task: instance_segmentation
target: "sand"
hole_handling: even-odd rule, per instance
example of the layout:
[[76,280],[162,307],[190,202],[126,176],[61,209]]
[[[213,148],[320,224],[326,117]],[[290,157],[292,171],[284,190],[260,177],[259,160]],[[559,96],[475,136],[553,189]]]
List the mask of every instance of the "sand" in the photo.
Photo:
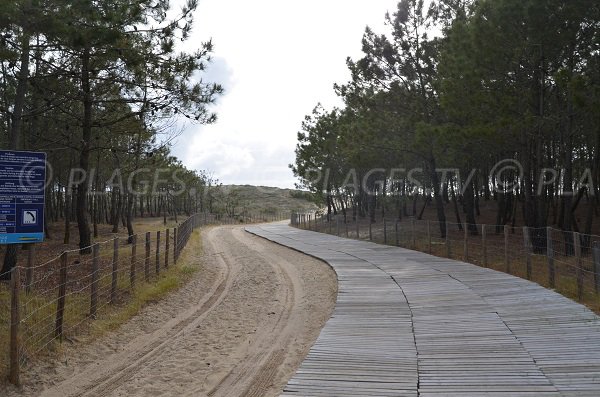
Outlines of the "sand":
[[335,273],[324,263],[244,232],[241,227],[226,226],[208,229],[203,232],[203,253],[196,257],[192,247],[188,247],[189,255],[201,268],[183,288],[161,301],[150,305],[116,331],[92,343],[78,343],[68,348],[61,360],[32,370],[25,377],[25,385],[21,391],[8,390],[9,396],[37,395],[48,396],[277,396],[303,360],[333,310],[337,289]]

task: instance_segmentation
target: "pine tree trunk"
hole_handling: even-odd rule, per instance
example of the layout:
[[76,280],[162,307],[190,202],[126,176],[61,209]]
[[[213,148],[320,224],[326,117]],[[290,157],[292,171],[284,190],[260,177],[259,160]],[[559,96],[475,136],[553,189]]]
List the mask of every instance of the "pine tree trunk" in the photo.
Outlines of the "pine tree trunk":
[[[24,34],[21,40],[22,46],[21,61],[13,113],[13,122],[10,129],[10,140],[9,145],[11,150],[19,150],[21,141],[20,137],[21,133],[22,115],[27,89],[27,85],[29,73],[29,54],[30,50],[29,41],[29,35]],[[10,272],[17,262],[17,244],[11,244],[7,246],[2,269],[0,273],[4,279],[10,278]]]
[[79,247],[82,254],[87,254],[91,253],[91,234],[89,222],[88,203],[88,189],[90,148],[92,135],[92,110],[93,106],[91,93],[90,80],[90,51],[87,47],[83,52],[82,58],[81,85],[83,93],[83,106],[84,110],[82,134],[82,143],[79,162],[80,170],[83,174],[82,179],[77,188],[77,205],[76,212],[79,234]]
[[439,190],[440,185],[440,181],[436,166],[436,162],[432,154],[429,161],[430,168],[431,180],[433,187],[433,192],[437,215],[440,232],[440,236],[445,239],[446,236],[446,218],[443,198]]

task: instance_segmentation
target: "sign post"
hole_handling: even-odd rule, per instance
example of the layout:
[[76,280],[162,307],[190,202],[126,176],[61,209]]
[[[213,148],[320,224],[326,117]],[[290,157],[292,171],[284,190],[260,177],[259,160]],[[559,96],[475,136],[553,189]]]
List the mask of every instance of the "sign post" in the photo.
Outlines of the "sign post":
[[44,241],[44,210],[45,196],[44,191],[46,176],[46,154],[38,152],[8,151],[0,150],[0,244],[17,244],[38,243]]

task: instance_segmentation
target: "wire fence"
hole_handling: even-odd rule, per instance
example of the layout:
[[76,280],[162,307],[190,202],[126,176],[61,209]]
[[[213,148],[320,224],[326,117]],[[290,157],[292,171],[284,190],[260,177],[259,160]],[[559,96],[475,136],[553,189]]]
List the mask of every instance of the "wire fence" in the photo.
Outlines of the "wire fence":
[[560,230],[550,227],[541,228],[521,227],[513,227],[509,225],[488,225],[430,221],[405,218],[403,220],[378,218],[374,221],[367,219],[352,219],[341,216],[334,216],[329,219],[325,216],[319,217],[312,213],[294,213],[291,219],[292,225],[299,228],[350,238],[397,246],[424,252],[437,256],[460,260],[504,272],[533,281],[587,305],[595,311],[600,313],[600,236]]
[[59,256],[42,263],[36,263],[33,249],[29,249],[26,264],[19,264],[10,271],[10,284],[0,284],[0,373],[9,372],[9,381],[17,386],[20,382],[20,372],[38,359],[54,352],[63,340],[70,340],[90,327],[95,319],[109,315],[109,308],[127,303],[141,283],[154,283],[158,281],[161,273],[176,263],[194,230],[201,226],[219,224],[232,224],[266,222],[289,219],[289,214],[274,213],[247,214],[233,217],[219,214],[200,213],[189,217],[175,228],[142,233],[128,237],[118,237],[95,243],[89,248],[65,251]]

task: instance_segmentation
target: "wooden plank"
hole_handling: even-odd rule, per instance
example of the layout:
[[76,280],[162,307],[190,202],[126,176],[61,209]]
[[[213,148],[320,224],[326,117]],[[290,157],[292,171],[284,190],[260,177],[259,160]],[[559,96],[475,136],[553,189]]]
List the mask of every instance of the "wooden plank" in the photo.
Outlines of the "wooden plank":
[[537,284],[502,273],[461,262],[403,249],[298,230],[281,224],[247,228],[250,232],[326,261],[337,272],[339,283],[338,298],[334,312],[301,366],[289,382],[282,395],[323,396],[490,396],[567,397],[600,395],[600,318],[583,306]]

